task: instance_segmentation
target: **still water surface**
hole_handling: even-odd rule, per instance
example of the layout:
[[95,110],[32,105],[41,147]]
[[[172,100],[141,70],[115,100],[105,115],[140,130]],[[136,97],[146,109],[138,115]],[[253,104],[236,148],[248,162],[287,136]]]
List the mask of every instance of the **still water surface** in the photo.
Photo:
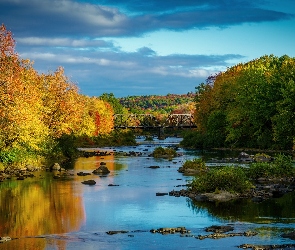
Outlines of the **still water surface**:
[[[115,156],[113,154],[102,157],[97,156],[77,159],[70,171],[73,175],[63,179],[53,179],[53,174],[49,172],[36,173],[34,178],[28,178],[23,181],[11,180],[0,183],[0,236],[11,236],[12,241],[0,244],[0,249],[84,249],[88,250],[97,249],[116,249],[120,250],[131,249],[238,249],[237,246],[245,243],[250,244],[294,244],[294,241],[280,237],[283,232],[289,232],[295,229],[295,194],[289,194],[282,198],[256,203],[246,200],[224,203],[194,203],[184,197],[156,196],[157,191],[167,193],[172,190],[179,190],[192,178],[181,175],[177,170],[186,160],[204,156],[201,152],[177,150],[184,155],[175,158],[171,161],[164,159],[155,159],[148,156],[159,143],[175,145],[180,140],[176,138],[169,138],[154,144],[141,144],[136,147],[121,147],[100,149],[106,151],[133,151],[140,152],[144,155],[137,157]],[[252,237],[234,237],[215,240],[210,239],[200,240],[193,237],[182,237],[178,234],[163,235],[150,233],[150,229],[185,226],[194,236],[207,234],[204,230],[207,226],[231,224],[235,227],[234,232],[243,232],[249,230],[256,230],[259,235]],[[77,172],[81,171],[91,173],[95,169],[100,166],[100,162],[105,162],[111,173],[104,177],[92,174],[87,176],[77,176]],[[84,185],[80,182],[90,179],[96,180],[96,185],[92,186]],[[129,233],[110,235],[106,234],[107,231],[118,231],[120,229]],[[151,169],[150,166],[159,166],[159,169]]]

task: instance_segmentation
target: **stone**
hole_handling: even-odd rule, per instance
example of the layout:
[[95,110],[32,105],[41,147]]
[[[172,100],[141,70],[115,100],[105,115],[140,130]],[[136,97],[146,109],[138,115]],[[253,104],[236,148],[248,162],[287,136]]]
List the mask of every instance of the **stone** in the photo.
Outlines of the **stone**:
[[4,237],[0,237],[0,243],[3,243],[11,240],[11,237],[7,236],[2,236]]
[[164,193],[158,192],[157,191],[156,196],[163,196],[168,195],[168,193]]
[[194,200],[199,201],[208,201],[209,199],[206,195],[198,194],[200,195],[195,195],[193,198]]
[[121,230],[119,231],[107,231],[106,233],[109,235],[111,235],[123,233],[127,233],[130,231]]
[[58,163],[54,163],[51,167],[50,169],[53,170],[57,170],[58,172],[61,168],[59,164]]
[[92,175],[90,173],[78,172],[77,175],[79,176],[83,176]]
[[94,185],[97,183],[93,180],[85,180],[87,181],[83,181],[82,184],[89,185]]
[[223,233],[227,232],[232,231],[235,229],[231,226],[225,225],[226,226],[222,225],[220,226],[216,225],[212,225],[214,226],[211,226],[205,229],[206,232],[222,233]]
[[209,201],[213,201],[224,202],[238,198],[238,196],[239,195],[235,194],[225,191],[221,191],[217,193],[205,193],[202,195],[206,195],[208,197]]
[[160,168],[159,166],[158,166],[151,166],[147,168],[155,169]]
[[295,240],[295,231],[293,231],[289,233],[285,233],[280,236],[284,238],[288,238],[294,240]]
[[105,174],[110,173],[109,169],[107,167],[103,165],[102,165],[98,168],[96,169],[91,173],[96,174]]
[[26,165],[27,171],[31,172],[39,170],[38,169],[38,167],[31,165]]

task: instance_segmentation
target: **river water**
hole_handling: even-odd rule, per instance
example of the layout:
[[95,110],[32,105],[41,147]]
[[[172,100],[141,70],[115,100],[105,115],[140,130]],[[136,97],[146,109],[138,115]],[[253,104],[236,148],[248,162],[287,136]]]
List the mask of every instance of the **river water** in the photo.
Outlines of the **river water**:
[[[159,145],[167,146],[177,144],[180,139],[176,138],[167,138],[166,140],[149,143],[139,140],[141,144],[136,147],[120,147],[99,149],[104,151],[141,152],[143,156],[135,156],[131,157],[110,155],[104,156],[82,157],[77,159],[70,170],[71,176],[54,180],[52,172],[41,172],[35,173],[35,177],[26,179],[22,181],[12,179],[0,183],[0,236],[10,236],[13,240],[0,244],[0,249],[51,249],[116,249],[120,250],[135,249],[235,249],[242,244],[266,245],[271,244],[295,244],[295,241],[281,237],[281,233],[293,231],[295,227],[295,195],[292,193],[280,198],[257,203],[245,200],[223,203],[194,203],[186,197],[156,196],[156,192],[167,193],[172,190],[180,190],[193,177],[186,177],[176,171],[186,160],[204,156],[202,152],[177,150],[182,155],[171,160],[165,159],[157,159],[147,156]],[[258,232],[257,236],[249,237],[242,236],[219,239],[207,239],[201,240],[196,237],[183,237],[179,233],[163,235],[158,233],[151,233],[150,230],[165,227],[184,227],[191,231],[191,236],[206,235],[205,228],[214,225],[229,225],[234,226],[234,232],[242,232],[250,230]],[[99,166],[104,161],[111,172],[106,176],[91,175],[83,176],[76,175],[81,171],[90,173]],[[80,183],[90,179],[95,180],[96,184],[91,186]],[[110,231],[126,231],[126,233],[120,233],[112,235],[106,233]],[[156,169],[148,168],[151,166],[160,166]]]

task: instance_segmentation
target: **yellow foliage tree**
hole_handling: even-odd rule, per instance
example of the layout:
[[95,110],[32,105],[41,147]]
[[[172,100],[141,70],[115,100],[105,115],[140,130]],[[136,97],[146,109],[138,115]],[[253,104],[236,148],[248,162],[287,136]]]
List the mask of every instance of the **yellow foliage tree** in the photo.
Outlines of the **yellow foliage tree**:
[[83,114],[83,103],[80,102],[80,100],[77,86],[71,82],[69,80],[64,74],[64,69],[60,67],[54,73],[45,75],[46,74],[41,75],[42,82],[41,89],[43,94],[42,98],[43,102],[43,118],[44,122],[48,128],[51,137],[55,138],[59,138],[63,134],[70,134],[77,130],[82,120]]
[[41,98],[39,90],[36,84],[38,81],[38,76],[36,72],[33,68],[29,60],[21,60],[14,51],[14,41],[12,37],[11,32],[7,31],[3,24],[0,28],[1,53],[0,62],[0,96],[0,150],[18,147],[24,147],[33,149],[37,149],[38,146],[47,135],[46,127],[39,118],[42,111]]
[[38,74],[30,61],[19,58],[18,54],[14,50],[15,46],[15,42],[10,31],[7,31],[5,26],[1,24],[0,29],[0,160],[2,160],[3,152],[10,152],[14,150],[16,152],[37,152],[45,149],[48,150],[53,149],[56,141],[64,135],[83,136],[81,135],[92,136],[111,133],[113,126],[113,107],[107,102],[95,97],[89,97],[79,94],[77,86],[66,76],[62,67],[60,67],[54,72],[46,74]]

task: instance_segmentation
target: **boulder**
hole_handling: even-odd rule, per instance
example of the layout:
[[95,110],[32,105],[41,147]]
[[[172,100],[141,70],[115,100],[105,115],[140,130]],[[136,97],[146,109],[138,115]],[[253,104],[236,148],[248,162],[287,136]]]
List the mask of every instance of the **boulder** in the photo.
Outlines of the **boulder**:
[[289,233],[285,233],[280,236],[284,238],[288,238],[294,240],[295,240],[295,231],[293,231]]
[[104,165],[102,165],[98,168],[96,169],[91,173],[96,174],[106,174],[110,173],[109,169]]
[[4,237],[0,237],[0,243],[6,242],[11,240],[11,237],[7,236],[2,236]]
[[204,230],[207,232],[221,233],[225,233],[231,231],[235,230],[234,229],[232,226],[226,225],[217,226],[219,225],[214,225],[209,227],[208,227]]
[[90,173],[80,172],[78,172],[77,175],[79,176],[83,176],[92,175]]
[[244,152],[241,152],[238,157],[239,162],[249,163],[250,162],[254,162],[254,160],[253,156],[250,155]]
[[26,166],[27,171],[32,172],[36,171],[41,169],[41,167],[39,167],[32,165],[29,164],[27,165]]
[[147,168],[155,169],[160,168],[159,166],[158,166],[151,166]]
[[222,192],[214,193],[204,193],[203,195],[207,196],[209,201],[225,202],[230,200],[238,198],[238,196],[239,195],[235,194],[225,191],[220,191]]
[[59,164],[58,163],[54,163],[50,168],[50,170],[54,170],[59,171],[61,168]]
[[87,181],[83,181],[82,184],[89,185],[94,185],[97,183],[93,180],[85,180]]

